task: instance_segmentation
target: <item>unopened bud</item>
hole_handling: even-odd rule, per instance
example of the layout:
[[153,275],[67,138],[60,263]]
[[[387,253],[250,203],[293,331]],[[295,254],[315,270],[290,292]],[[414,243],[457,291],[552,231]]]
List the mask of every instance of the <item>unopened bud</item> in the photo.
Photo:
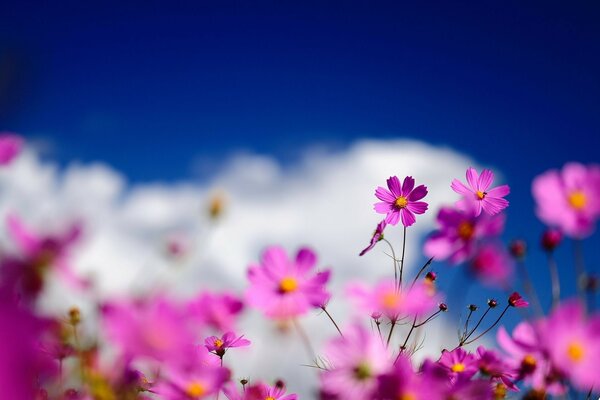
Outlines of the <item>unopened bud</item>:
[[494,308],[496,307],[498,303],[497,304],[497,300],[493,299],[489,299],[487,304],[490,308]]
[[541,239],[541,245],[543,249],[549,252],[553,251],[560,244],[562,240],[562,233],[558,229],[550,228],[543,233]]
[[520,259],[524,258],[526,254],[527,248],[525,241],[517,239],[512,241],[509,246],[509,250],[511,255],[516,259]]
[[468,307],[469,310],[473,312],[477,310],[478,308],[478,306],[473,304],[470,304]]
[[438,307],[440,308],[438,309],[444,312],[446,312],[448,309],[448,307],[446,303],[440,303]]
[[436,281],[437,275],[435,272],[431,271],[430,271],[426,274],[425,279],[432,282]]

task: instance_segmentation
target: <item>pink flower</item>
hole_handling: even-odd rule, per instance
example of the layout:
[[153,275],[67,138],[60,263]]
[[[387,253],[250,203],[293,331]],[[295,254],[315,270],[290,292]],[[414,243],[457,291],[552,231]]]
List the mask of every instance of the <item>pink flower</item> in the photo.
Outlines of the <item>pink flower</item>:
[[304,314],[313,308],[319,307],[327,302],[330,296],[325,287],[330,275],[330,270],[316,273],[312,271],[316,263],[316,255],[312,250],[305,248],[299,250],[294,260],[289,259],[282,247],[273,246],[266,249],[262,256],[260,265],[250,266],[248,273],[250,285],[246,293],[248,303],[264,312],[267,317],[278,319],[293,318]]
[[387,181],[388,190],[382,187],[376,188],[375,196],[382,201],[374,204],[374,208],[377,213],[386,214],[385,223],[392,225],[396,225],[401,220],[403,225],[406,227],[413,225],[416,221],[415,214],[424,214],[428,207],[426,202],[418,201],[426,196],[428,192],[426,186],[422,185],[415,188],[415,182],[413,178],[409,176],[405,177],[402,187],[397,176],[392,176]]
[[443,350],[442,354],[438,362],[438,364],[445,367],[450,377],[455,378],[460,375],[463,378],[469,378],[476,374],[478,370],[478,363],[477,359],[474,355],[467,352],[461,347],[459,347],[451,351]]
[[228,369],[216,366],[200,366],[200,367],[189,369],[169,369],[166,378],[160,381],[156,386],[154,390],[159,394],[161,399],[170,400],[195,400],[213,398],[221,389],[226,381],[229,380],[230,374]]
[[520,308],[528,307],[529,303],[523,299],[521,295],[517,292],[513,292],[509,297],[508,302],[509,305],[513,307]]
[[552,361],[553,365],[569,377],[575,387],[586,393],[591,387],[600,387],[600,370],[597,363],[600,358],[600,316],[596,315],[586,321],[584,308],[576,300],[559,305],[547,319],[540,330],[541,340]]
[[425,254],[429,257],[434,257],[439,261],[448,259],[451,264],[458,264],[472,257],[475,251],[477,242],[482,239],[499,236],[502,232],[505,219],[503,215],[492,216],[484,215],[476,217],[473,209],[462,210],[444,207],[440,210],[437,217],[437,221],[439,226],[439,230],[433,233],[425,242],[424,249]]
[[362,256],[375,247],[376,243],[383,239],[383,232],[387,224],[385,220],[383,220],[377,225],[376,229],[373,234],[368,247],[367,247],[360,252],[359,256]]
[[418,283],[413,286],[398,290],[394,280],[383,280],[373,287],[370,287],[362,283],[358,283],[350,284],[347,289],[347,293],[360,309],[371,316],[374,312],[383,314],[391,320],[397,320],[399,317],[421,315],[438,307],[439,299],[432,286],[424,283]]
[[214,293],[206,291],[200,294],[197,298],[188,303],[187,310],[191,317],[197,320],[200,324],[209,326],[219,331],[229,331],[234,329],[236,321],[243,309],[244,305],[242,301],[232,294],[226,293]]
[[236,337],[235,333],[230,331],[230,332],[225,333],[222,337],[212,336],[205,339],[205,346],[209,352],[213,352],[218,355],[222,357],[227,349],[231,348],[248,346],[252,343],[242,336]]
[[321,374],[322,390],[327,393],[345,400],[358,400],[371,399],[376,390],[378,376],[387,370],[391,365],[387,351],[381,339],[359,325],[353,325],[350,329],[344,332],[344,337],[338,337],[329,342],[326,351],[326,358],[331,368]]
[[21,137],[13,133],[7,132],[0,132],[0,165],[3,166],[9,165],[16,156],[21,152],[23,141]]
[[402,399],[419,400],[433,400],[442,399],[439,389],[439,384],[430,379],[426,380],[422,379],[422,375],[416,374],[413,369],[409,357],[401,354],[396,361],[391,372],[384,374],[379,377],[379,385],[377,399],[392,400]]
[[512,277],[513,271],[513,262],[507,252],[502,248],[493,244],[484,244],[478,248],[469,265],[470,271],[480,282],[488,286],[504,288],[509,282]]
[[249,386],[246,391],[246,395],[244,400],[262,400],[266,399],[273,400],[297,400],[298,396],[295,394],[286,394],[286,389],[284,385],[276,385],[272,387],[261,382]]
[[600,216],[600,165],[594,165],[587,167],[578,163],[567,163],[561,171],[551,170],[544,173],[535,178],[532,185],[532,192],[536,202],[536,212],[541,221],[548,225],[560,228],[567,236],[578,238],[588,237],[594,230],[596,221]]
[[482,209],[487,213],[491,215],[497,214],[509,205],[509,202],[503,198],[510,193],[510,189],[508,185],[502,185],[492,189],[489,189],[493,181],[494,175],[492,171],[487,169],[483,170],[479,177],[477,171],[471,167],[467,169],[466,176],[469,187],[465,186],[463,183],[456,179],[452,181],[451,187],[455,192],[464,196],[462,200],[457,203],[461,209],[473,209],[476,217],[480,214]]
[[518,391],[518,389],[513,382],[517,376],[515,369],[513,368],[500,357],[497,353],[482,346],[477,347],[478,366],[479,370],[483,375],[488,376],[493,380],[500,382],[511,390]]

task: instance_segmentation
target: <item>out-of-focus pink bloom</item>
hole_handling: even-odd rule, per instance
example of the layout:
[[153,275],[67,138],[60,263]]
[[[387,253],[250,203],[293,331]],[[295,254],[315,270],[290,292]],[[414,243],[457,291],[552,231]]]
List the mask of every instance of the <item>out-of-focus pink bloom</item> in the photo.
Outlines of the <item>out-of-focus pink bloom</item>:
[[510,189],[508,185],[503,185],[490,189],[494,176],[492,170],[484,169],[478,177],[477,171],[471,167],[467,169],[466,178],[469,188],[457,179],[452,180],[451,188],[457,193],[463,195],[463,199],[457,203],[460,209],[473,209],[476,217],[480,214],[482,209],[487,213],[491,215],[495,215],[507,207],[510,203],[504,197],[510,193]]
[[273,400],[297,400],[298,396],[295,394],[286,394],[286,389],[284,385],[276,385],[272,387],[264,383],[260,382],[248,387],[246,391],[246,396],[244,400],[262,400],[266,399]]
[[600,165],[594,165],[587,167],[578,163],[567,163],[561,171],[551,170],[544,173],[535,178],[532,184],[532,192],[536,202],[536,212],[541,221],[550,226],[558,227],[568,236],[576,238],[588,237],[594,230],[596,220],[600,217]]
[[186,354],[190,353],[190,349],[195,342],[195,330],[186,319],[186,315],[178,306],[164,298],[158,297],[135,302],[116,302],[105,305],[102,310],[102,320],[104,331],[113,344],[117,345],[126,359],[131,359],[139,357],[162,361],[171,361],[179,364]]
[[182,233],[173,233],[168,236],[165,240],[165,249],[168,256],[174,259],[181,259],[188,255],[191,249],[192,245],[189,237]]
[[504,249],[493,244],[483,244],[477,249],[475,254],[469,264],[469,270],[480,282],[488,286],[504,288],[509,283],[513,273],[513,261]]
[[423,199],[428,193],[426,186],[422,185],[414,187],[415,183],[414,179],[410,176],[406,176],[401,186],[398,176],[392,176],[387,181],[388,190],[382,187],[377,188],[375,194],[381,202],[375,203],[374,209],[377,213],[386,214],[385,223],[392,225],[397,225],[400,220],[405,227],[413,225],[416,221],[415,214],[421,214],[425,213],[428,207],[427,203],[419,200]]
[[345,400],[362,400],[372,398],[377,389],[378,376],[390,368],[391,364],[387,351],[380,338],[376,336],[361,326],[354,325],[344,333],[344,337],[334,338],[327,346],[325,353],[331,368],[321,374],[322,389],[325,392]]
[[425,243],[424,248],[425,254],[429,257],[434,257],[438,261],[447,259],[452,264],[458,264],[467,260],[474,254],[476,248],[476,244],[480,239],[495,237],[501,234],[504,227],[504,223],[505,219],[503,215],[491,216],[486,215],[476,216],[473,208],[465,210],[444,207],[438,212],[437,219],[439,229],[430,236]]
[[370,244],[364,249],[360,252],[359,256],[362,256],[372,249],[374,248],[377,243],[378,242],[383,239],[383,234],[384,230],[387,225],[386,220],[381,220],[383,221],[379,222],[374,232],[370,241]]
[[543,249],[549,252],[553,251],[557,247],[558,247],[562,240],[563,236],[559,229],[552,228],[548,228],[542,235],[540,243]]
[[392,370],[386,374],[380,375],[379,379],[378,391],[376,399],[387,400],[407,399],[414,400],[434,400],[441,399],[439,392],[439,385],[434,381],[429,379],[425,381],[421,376],[415,373],[412,367],[409,357],[401,355],[396,361]]
[[529,303],[525,300],[522,297],[518,292],[514,292],[509,296],[508,300],[508,304],[513,307],[520,308],[528,307]]
[[477,355],[478,359],[477,362],[479,370],[482,374],[491,378],[492,380],[500,382],[511,390],[518,391],[518,389],[513,382],[517,376],[516,371],[500,357],[497,353],[482,346],[477,347]]
[[216,354],[220,356],[224,355],[227,349],[231,348],[249,346],[251,342],[241,336],[237,337],[234,332],[229,332],[225,333],[222,337],[212,336],[205,339],[205,346],[207,350]]
[[556,308],[545,322],[540,330],[541,340],[552,361],[554,367],[563,372],[579,390],[586,392],[593,387],[600,387],[600,370],[597,365],[600,358],[600,316],[594,316],[586,321],[585,312],[581,304],[576,301],[564,302]]
[[228,293],[221,293],[221,294],[204,291],[195,299],[189,302],[187,307],[189,315],[203,325],[209,326],[220,332],[233,330],[237,319],[242,311],[244,306],[243,302],[238,298],[232,294]]
[[304,248],[298,251],[295,259],[289,259],[284,249],[277,246],[273,246],[266,249],[263,254],[259,265],[250,266],[248,273],[250,285],[246,293],[246,298],[248,303],[264,312],[267,317],[278,319],[293,318],[304,314],[313,308],[322,306],[329,300],[330,296],[325,287],[330,275],[330,270],[314,273],[313,269],[317,260],[315,253],[311,249]]
[[384,280],[372,287],[359,282],[348,285],[347,293],[361,310],[371,315],[375,312],[381,313],[391,320],[396,320],[401,317],[406,316],[410,316],[421,315],[437,308],[440,298],[436,295],[434,287],[423,283],[418,283],[413,286],[398,290],[394,280]]
[[0,166],[4,166],[10,164],[13,160],[21,151],[23,143],[23,138],[13,133],[7,132],[0,132]]
[[196,400],[209,398],[213,398],[221,389],[226,381],[229,380],[230,374],[228,369],[216,366],[215,367],[201,366],[201,367],[189,369],[169,369],[165,377],[155,386],[154,391],[159,394],[161,399],[170,400]]
[[451,351],[444,350],[438,362],[438,364],[446,368],[449,376],[455,378],[460,375],[464,378],[469,378],[476,374],[478,370],[477,359],[474,355],[469,353],[462,348],[459,347]]

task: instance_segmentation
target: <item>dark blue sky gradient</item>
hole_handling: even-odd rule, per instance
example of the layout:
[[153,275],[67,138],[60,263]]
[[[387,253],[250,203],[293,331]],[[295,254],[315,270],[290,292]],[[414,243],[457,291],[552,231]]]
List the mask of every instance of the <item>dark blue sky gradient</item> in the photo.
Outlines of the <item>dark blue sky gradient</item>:
[[[414,2],[404,4],[397,2],[250,2],[63,1],[42,3],[12,1],[2,5],[0,23],[0,126],[35,139],[51,140],[58,160],[104,160],[123,172],[133,181],[173,180],[194,177],[199,163],[207,174],[232,152],[242,150],[271,154],[288,164],[308,145],[325,145],[337,150],[357,139],[410,137],[453,147],[503,171],[513,189],[508,235],[522,234],[534,241],[542,228],[532,215],[533,204],[529,192],[531,178],[549,167],[559,167],[569,160],[600,162],[600,3],[596,2]],[[592,251],[592,263],[598,263],[598,251]]]

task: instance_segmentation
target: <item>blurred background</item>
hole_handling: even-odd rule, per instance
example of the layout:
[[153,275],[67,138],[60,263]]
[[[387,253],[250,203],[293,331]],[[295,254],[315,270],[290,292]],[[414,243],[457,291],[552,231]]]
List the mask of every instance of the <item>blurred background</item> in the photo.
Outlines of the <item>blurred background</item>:
[[[79,272],[97,277],[102,293],[141,293],[160,284],[180,294],[192,294],[201,287],[245,289],[245,269],[267,244],[282,243],[292,252],[300,245],[312,245],[334,271],[334,287],[339,294],[349,279],[375,279],[391,272],[390,261],[380,249],[360,259],[357,254],[366,244],[379,218],[372,210],[373,190],[391,175],[411,175],[430,188],[430,210],[410,232],[408,262],[414,267],[425,261],[420,252],[422,241],[434,226],[436,207],[457,200],[449,187],[452,177],[463,178],[467,166],[494,168],[499,180],[512,186],[505,239],[524,238],[532,248],[528,264],[545,305],[550,302],[545,257],[537,248],[543,225],[536,219],[529,185],[537,174],[570,161],[597,162],[600,143],[600,5],[596,2],[430,2],[415,4],[400,2],[161,2],[157,1],[51,2],[20,1],[3,4],[0,14],[0,130],[15,131],[27,138],[28,150],[9,171],[2,171],[1,212],[17,211],[32,225],[46,228],[80,218],[88,229],[75,263]],[[557,252],[566,294],[574,293],[570,245]],[[240,374],[249,374],[251,364],[292,376],[299,366],[280,367],[270,358],[256,356]],[[67,296],[59,288],[49,295],[48,309],[86,302],[76,293]],[[587,268],[595,271],[600,261],[597,235],[585,242]],[[182,262],[164,255],[173,240],[195,249]],[[479,303],[504,293],[474,287],[468,296]],[[223,216],[215,222],[207,212],[215,198],[223,202]],[[252,313],[249,331],[263,332],[268,323]],[[440,284],[448,286],[454,272],[439,263]],[[328,322],[315,315],[305,322],[316,331]],[[332,309],[344,316],[350,312],[334,298]],[[334,331],[315,334],[317,343]],[[400,245],[400,229],[389,236]],[[257,343],[259,349],[268,349],[273,343]]]

